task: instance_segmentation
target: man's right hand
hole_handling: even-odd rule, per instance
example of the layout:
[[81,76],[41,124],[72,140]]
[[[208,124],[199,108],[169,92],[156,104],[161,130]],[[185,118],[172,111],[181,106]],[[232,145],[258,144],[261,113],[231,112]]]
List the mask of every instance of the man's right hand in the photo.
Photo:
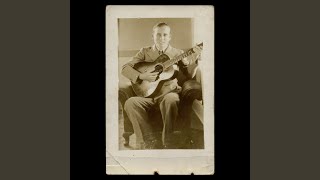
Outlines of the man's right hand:
[[144,80],[146,80],[151,82],[155,81],[158,75],[158,72],[152,72],[154,73],[148,72],[144,72],[146,73],[142,73],[139,75],[139,79]]

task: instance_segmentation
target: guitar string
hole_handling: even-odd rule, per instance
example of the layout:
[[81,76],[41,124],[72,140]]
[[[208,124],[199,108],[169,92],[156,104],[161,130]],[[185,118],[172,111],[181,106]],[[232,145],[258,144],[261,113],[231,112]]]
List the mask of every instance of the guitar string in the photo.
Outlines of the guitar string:
[[165,62],[163,64],[165,68],[168,67],[169,67],[179,61],[188,56],[189,56],[195,52],[192,52],[192,49],[189,49],[189,50],[173,59]]
[[[192,54],[196,52],[193,52],[193,48],[192,48],[188,50],[184,53],[175,58],[174,58],[171,60],[167,61],[163,63],[164,68],[167,68],[179,61],[186,57],[191,55]],[[203,43],[198,44],[199,47],[201,48],[203,45]]]

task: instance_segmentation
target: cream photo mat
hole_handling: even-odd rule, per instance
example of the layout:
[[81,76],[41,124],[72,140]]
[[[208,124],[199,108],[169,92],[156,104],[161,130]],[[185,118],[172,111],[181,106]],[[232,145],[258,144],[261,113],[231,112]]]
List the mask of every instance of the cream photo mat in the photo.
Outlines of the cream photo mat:
[[[106,7],[106,174],[154,174],[154,172],[161,174],[214,174],[214,6],[208,6],[128,6],[113,5]],[[198,63],[202,74],[202,85],[204,109],[204,149],[186,150],[119,150],[119,142],[118,85],[119,80],[118,73],[118,44],[119,40],[118,33],[118,18],[193,18],[194,28],[194,42],[198,43],[203,42],[202,60]]]

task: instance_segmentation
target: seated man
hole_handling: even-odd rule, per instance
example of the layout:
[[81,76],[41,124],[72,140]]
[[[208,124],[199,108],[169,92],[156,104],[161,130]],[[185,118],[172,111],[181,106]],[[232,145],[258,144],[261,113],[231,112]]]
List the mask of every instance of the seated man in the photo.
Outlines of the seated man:
[[[172,143],[173,125],[176,120],[178,115],[179,95],[181,89],[176,78],[171,80],[166,81],[159,92],[154,98],[134,97],[129,98],[125,103],[124,108],[131,122],[136,121],[141,130],[145,144],[145,148],[150,149],[169,148],[173,148],[174,144]],[[138,83],[142,81],[156,81],[158,74],[157,72],[152,73],[148,72],[141,73],[134,68],[134,64],[141,62],[154,62],[160,55],[164,53],[171,59],[183,53],[182,50],[172,47],[169,43],[171,39],[170,27],[165,23],[158,23],[153,28],[153,32],[152,36],[154,41],[154,46],[142,48],[130,61],[122,67],[122,74],[134,83]],[[147,113],[150,108],[155,106],[158,106],[160,110],[163,122],[162,138],[162,142],[158,141],[152,129]],[[196,61],[200,54],[201,50],[197,45],[193,50],[195,53],[189,58],[185,58],[172,66],[183,72],[187,77],[192,78],[195,74],[196,66],[190,70],[187,69],[188,66]]]

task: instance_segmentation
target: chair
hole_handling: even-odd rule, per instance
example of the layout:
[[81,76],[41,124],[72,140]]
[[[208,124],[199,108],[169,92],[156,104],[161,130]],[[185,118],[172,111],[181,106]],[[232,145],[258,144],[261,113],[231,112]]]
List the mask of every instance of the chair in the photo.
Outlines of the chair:
[[[182,148],[193,149],[203,148],[203,112],[202,97],[201,78],[201,74],[200,69],[197,69],[196,76],[192,79],[188,79],[180,72],[177,78],[182,88],[180,95],[179,115],[177,120],[178,124],[189,123],[185,124],[190,128],[190,137],[179,137],[179,133],[181,136],[181,130],[182,126],[175,126],[175,132],[177,135],[177,141],[181,141],[182,138],[186,138],[186,143],[181,146]],[[121,106],[123,115],[124,125],[124,132],[121,136],[125,139],[124,144],[125,146],[129,145],[129,138],[132,134],[136,133],[136,149],[141,149],[143,145],[143,139],[139,127],[134,127],[132,123],[129,119],[124,109],[124,105],[127,99],[131,97],[136,96],[132,88],[131,84],[121,83],[119,85],[119,99]],[[149,114],[152,114],[153,124],[152,124],[156,131],[159,135],[161,137],[162,126],[163,127],[161,114],[158,109],[155,108],[150,110]]]

